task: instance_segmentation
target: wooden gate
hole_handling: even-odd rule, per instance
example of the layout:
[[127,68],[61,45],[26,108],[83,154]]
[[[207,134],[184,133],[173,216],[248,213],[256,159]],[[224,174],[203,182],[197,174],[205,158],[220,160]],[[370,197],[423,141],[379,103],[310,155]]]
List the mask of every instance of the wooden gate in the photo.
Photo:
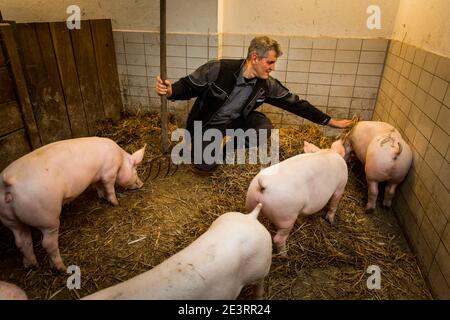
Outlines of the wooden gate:
[[94,135],[96,131],[96,121],[106,119],[119,120],[122,106],[111,24],[109,19],[81,21],[81,29],[68,30],[65,22],[37,23],[0,23],[1,51],[0,64],[0,171],[13,160],[35,148],[59,140]]
[[22,67],[19,59],[12,29],[9,24],[0,24],[0,112],[0,171],[8,164],[19,157],[40,146],[41,142],[37,128],[27,90],[25,78],[22,72]]

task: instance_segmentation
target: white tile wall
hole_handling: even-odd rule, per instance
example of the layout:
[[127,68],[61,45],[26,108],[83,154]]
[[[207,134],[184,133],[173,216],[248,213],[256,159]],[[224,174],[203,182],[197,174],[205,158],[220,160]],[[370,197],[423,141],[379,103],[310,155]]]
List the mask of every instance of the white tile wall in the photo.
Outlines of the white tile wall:
[[[355,114],[367,119],[371,119],[386,52],[387,41],[362,39],[340,39],[273,36],[281,45],[283,54],[278,60],[275,70],[272,74],[294,92],[331,115],[346,118]],[[114,37],[116,48],[116,55],[123,93],[125,109],[138,110],[136,103],[147,110],[157,110],[160,102],[153,89],[155,78],[159,73],[160,56],[159,34],[148,32],[126,32],[114,31]],[[174,81],[190,73],[210,59],[225,58],[244,58],[247,53],[247,47],[254,35],[228,34],[167,34],[167,66],[168,78]],[[275,108],[268,111],[275,125],[302,125],[304,120],[293,120],[292,115]],[[430,73],[430,77],[423,76],[422,85],[428,85],[433,88],[433,98],[444,100],[443,83],[437,79],[433,80]],[[430,70],[435,65],[445,63],[425,56],[423,62]],[[186,114],[192,102],[171,110]],[[410,50],[407,57],[414,62],[414,52]],[[144,100],[146,94],[148,99]]]
[[413,150],[413,164],[406,180],[400,187],[400,193],[405,197],[394,208],[418,257],[420,266],[436,298],[446,299],[450,298],[450,229],[450,167],[449,163],[450,147],[450,101],[446,99],[449,90],[450,59],[433,54],[394,40],[390,46],[373,119],[389,122],[398,128]]
[[360,39],[338,39],[337,45],[337,49],[348,50],[354,50],[358,51],[361,50],[362,42],[362,40]]
[[[160,74],[160,55],[159,34],[148,32],[127,32],[113,31],[118,69],[120,77],[121,89],[125,110],[132,112],[141,112],[159,111],[160,99],[153,90],[155,77]],[[168,78],[173,81],[188,74],[211,58],[217,58],[217,51],[218,39],[217,35],[177,34],[168,34],[166,51],[167,57],[167,70]],[[177,102],[169,104],[169,111],[187,115],[188,107],[188,102]]]

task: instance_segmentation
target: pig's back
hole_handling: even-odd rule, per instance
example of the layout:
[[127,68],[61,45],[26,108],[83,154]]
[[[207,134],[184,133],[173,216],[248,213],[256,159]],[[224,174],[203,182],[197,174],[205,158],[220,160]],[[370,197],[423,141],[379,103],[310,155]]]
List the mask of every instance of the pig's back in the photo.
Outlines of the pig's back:
[[280,179],[275,177],[278,175],[269,175],[266,177],[271,177],[275,180],[283,179],[285,181],[291,181],[295,184],[298,182],[302,184],[306,183],[321,184],[327,181],[330,177],[330,175],[339,179],[344,171],[346,173],[346,165],[344,159],[335,152],[328,150],[323,150],[313,153],[306,153],[295,156],[280,163],[279,172]]
[[107,161],[106,158],[114,156],[114,142],[106,138],[94,137],[88,137],[84,138],[71,139],[55,142],[44,146],[35,150],[11,163],[2,173],[4,179],[10,183],[27,184],[37,180],[41,185],[49,185],[57,184],[59,180],[74,181],[81,179],[88,180],[92,179],[92,175],[96,174],[101,163]]
[[5,169],[16,170],[22,170],[32,166],[40,166],[59,165],[77,160],[81,158],[85,160],[91,159],[99,154],[104,154],[113,149],[115,144],[112,140],[106,138],[96,137],[84,137],[86,138],[68,139],[48,144],[33,151],[16,160],[9,166]]
[[395,130],[395,128],[388,124],[383,122],[377,121],[359,121],[351,131],[348,137],[350,140],[352,148],[356,155],[359,160],[363,163],[367,162],[366,161],[367,150],[369,145],[374,138],[388,132],[393,129]]
[[[245,284],[258,280],[258,275],[268,274],[272,255],[272,240],[269,232],[258,220],[248,215],[233,212],[224,214],[215,221],[208,230],[190,245],[158,266],[159,270],[164,273],[168,281],[160,286],[160,291],[155,298],[160,299],[236,299]],[[167,290],[169,281],[175,287]],[[181,272],[179,266],[184,266]]]
[[249,273],[256,274],[261,272],[258,268],[268,268],[262,272],[269,272],[272,249],[272,244],[270,234],[255,218],[239,213],[227,213],[218,218],[205,233],[188,246],[152,269],[127,281],[85,297],[85,299],[156,299],[160,300],[175,299],[235,299],[248,279],[242,279],[242,260],[248,265],[256,257],[267,262],[255,264],[256,271]]
[[314,213],[321,209],[328,201],[340,183],[347,179],[347,167],[343,158],[336,153],[328,150],[322,150],[315,153],[302,154],[288,159],[280,163],[279,173],[274,175],[260,176],[261,182],[265,188],[263,192],[263,210],[264,212],[264,202],[271,203],[279,202],[282,198],[288,208],[303,208],[308,213]]

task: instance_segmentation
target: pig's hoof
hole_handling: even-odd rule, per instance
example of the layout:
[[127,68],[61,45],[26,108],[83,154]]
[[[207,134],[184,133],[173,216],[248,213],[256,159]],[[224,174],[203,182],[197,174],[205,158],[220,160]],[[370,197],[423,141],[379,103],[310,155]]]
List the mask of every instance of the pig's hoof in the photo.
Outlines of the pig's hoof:
[[112,205],[117,206],[119,205],[119,203],[117,199],[110,199],[109,201]]
[[67,271],[67,270],[66,266],[62,263],[58,263],[58,265],[56,265],[52,262],[54,261],[49,260],[50,266],[52,269],[61,273],[66,273]]
[[322,217],[325,220],[333,226],[335,225],[335,220],[333,216],[333,219],[329,219],[331,218],[326,214],[323,214]]
[[365,213],[368,214],[373,214],[375,212],[375,208],[366,208]]
[[23,261],[24,268],[27,269],[36,269],[40,266],[39,265],[37,261],[30,261],[32,262],[27,261]]
[[53,268],[54,270],[60,273],[67,273],[67,269],[65,265],[60,265],[62,266],[54,267]]

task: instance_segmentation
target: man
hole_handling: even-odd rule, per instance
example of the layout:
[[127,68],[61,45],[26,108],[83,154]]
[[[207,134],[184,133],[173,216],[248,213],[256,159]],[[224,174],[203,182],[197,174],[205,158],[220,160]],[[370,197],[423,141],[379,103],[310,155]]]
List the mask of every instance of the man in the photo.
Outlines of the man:
[[[172,84],[167,80],[163,82],[158,75],[156,82],[156,91],[159,96],[165,95],[171,100],[187,100],[195,97],[197,98],[187,119],[187,129],[193,137],[194,127],[194,121],[201,121],[202,132],[213,127],[224,133],[226,129],[255,129],[259,132],[270,132],[272,125],[269,119],[262,113],[255,111],[261,104],[267,103],[298,115],[318,124],[339,128],[345,128],[351,124],[351,120],[341,120],[333,119],[304,100],[300,100],[298,96],[292,93],[277,80],[268,75],[275,69],[276,61],[282,54],[279,44],[274,40],[266,36],[255,37],[251,42],[246,59],[238,60],[226,59],[210,61],[200,67],[191,74]],[[197,169],[203,171],[212,171],[217,167],[217,163],[209,164],[203,163],[193,163]],[[211,143],[203,140],[201,151]],[[190,156],[194,159],[194,155]]]

